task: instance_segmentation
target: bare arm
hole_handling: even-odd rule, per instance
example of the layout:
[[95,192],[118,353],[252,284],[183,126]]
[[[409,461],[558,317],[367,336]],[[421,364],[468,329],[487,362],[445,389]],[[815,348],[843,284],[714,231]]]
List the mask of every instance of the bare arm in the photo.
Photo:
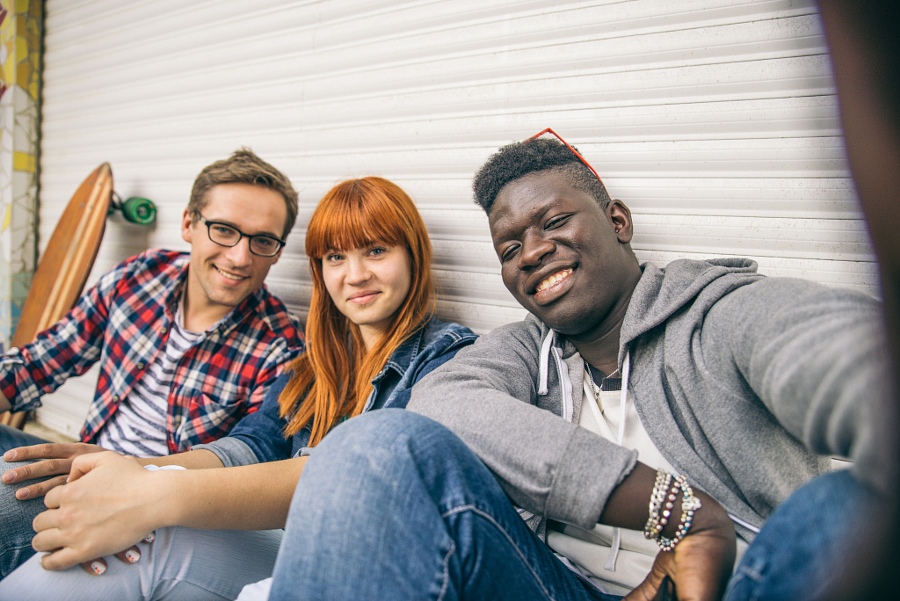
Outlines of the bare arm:
[[164,466],[169,465],[177,465],[189,469],[198,469],[223,468],[224,464],[214,453],[205,449],[191,451],[165,456],[137,459],[138,463],[143,466],[150,465]]
[[[659,552],[650,574],[626,599],[635,600],[655,598],[664,577],[669,576],[674,583],[678,599],[718,600],[724,591],[734,565],[736,546],[734,527],[726,512],[716,501],[701,491],[693,489],[703,506],[696,512],[688,535],[676,545],[672,552]],[[616,488],[610,496],[600,517],[600,523],[641,531],[647,521],[649,500],[656,476],[655,470],[639,462],[633,470]],[[679,494],[672,516],[662,533],[667,538],[673,537],[679,523],[681,496]]]
[[[5,484],[15,484],[34,479],[49,477],[51,478],[21,488],[16,491],[16,498],[20,500],[30,499],[46,495],[51,489],[66,483],[74,459],[82,454],[102,452],[102,448],[96,445],[81,443],[45,443],[36,445],[13,448],[6,452],[3,457],[5,461],[36,461],[8,470],[0,476],[0,481]],[[179,465],[188,469],[220,468],[224,466],[215,454],[206,449],[160,457],[137,459],[141,465]]]
[[5,412],[11,410],[11,404],[2,392],[0,392],[0,413]]
[[293,493],[306,459],[302,458],[232,468],[162,471],[148,472],[135,459],[112,453],[98,453],[78,458],[74,463],[70,483],[49,493],[45,501],[49,509],[34,520],[37,533],[33,541],[35,550],[52,552],[42,559],[43,567],[53,570],[64,569],[93,558],[114,553],[133,545],[157,528],[177,525],[197,528],[268,529],[284,526]]

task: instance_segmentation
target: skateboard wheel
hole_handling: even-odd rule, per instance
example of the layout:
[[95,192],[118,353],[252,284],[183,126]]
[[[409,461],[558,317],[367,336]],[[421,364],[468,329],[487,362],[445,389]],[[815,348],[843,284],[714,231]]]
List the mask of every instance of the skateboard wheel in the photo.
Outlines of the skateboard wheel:
[[127,221],[143,225],[146,225],[154,222],[156,218],[156,214],[157,210],[155,204],[149,199],[137,197],[130,197],[122,203],[121,208],[124,217]]

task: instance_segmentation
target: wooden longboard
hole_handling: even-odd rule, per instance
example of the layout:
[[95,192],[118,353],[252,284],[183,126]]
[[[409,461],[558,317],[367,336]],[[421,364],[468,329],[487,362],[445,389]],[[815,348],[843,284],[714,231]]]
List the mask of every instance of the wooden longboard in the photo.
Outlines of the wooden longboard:
[[[19,347],[31,342],[37,334],[55,324],[74,306],[81,294],[95,259],[104,232],[105,222],[113,192],[113,177],[109,163],[104,163],[91,173],[81,184],[68,204],[51,236],[35,273],[16,329],[11,342],[11,347]],[[26,413],[0,414],[0,422],[18,428],[24,424]]]

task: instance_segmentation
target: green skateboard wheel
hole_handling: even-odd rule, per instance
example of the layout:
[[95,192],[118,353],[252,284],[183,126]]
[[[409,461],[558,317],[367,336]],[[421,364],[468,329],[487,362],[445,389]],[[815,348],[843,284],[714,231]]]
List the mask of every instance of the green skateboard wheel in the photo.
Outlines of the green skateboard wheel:
[[121,204],[122,214],[127,221],[143,225],[151,224],[155,221],[157,209],[154,203],[149,199],[137,197],[130,197]]

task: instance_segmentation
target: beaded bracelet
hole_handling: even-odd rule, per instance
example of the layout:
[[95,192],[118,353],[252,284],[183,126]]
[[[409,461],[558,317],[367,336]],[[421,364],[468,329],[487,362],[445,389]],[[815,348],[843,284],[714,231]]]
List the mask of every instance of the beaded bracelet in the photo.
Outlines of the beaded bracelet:
[[687,534],[691,526],[694,513],[701,508],[701,501],[694,494],[684,475],[682,475],[677,478],[673,488],[673,493],[677,492],[677,487],[682,488],[683,494],[681,505],[682,511],[681,519],[675,535],[670,539],[660,536],[656,538],[657,543],[662,551],[671,551]]
[[667,524],[673,508],[674,508],[674,503],[677,498],[678,492],[681,486],[680,481],[676,479],[666,500],[665,504],[662,508],[658,522],[656,526],[656,535],[654,539],[658,540],[663,530]]
[[657,474],[654,488],[651,494],[649,505],[649,516],[644,528],[644,536],[648,539],[656,539],[659,535],[657,528],[660,518],[660,511],[666,498],[666,494],[672,481],[672,475],[661,469],[657,469]]

